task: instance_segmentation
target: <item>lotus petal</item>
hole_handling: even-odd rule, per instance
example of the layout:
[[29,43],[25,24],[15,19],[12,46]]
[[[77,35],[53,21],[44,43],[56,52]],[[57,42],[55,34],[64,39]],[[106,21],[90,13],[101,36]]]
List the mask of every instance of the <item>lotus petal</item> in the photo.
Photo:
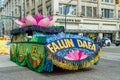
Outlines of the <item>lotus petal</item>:
[[15,19],[17,20],[13,20],[21,27],[22,26],[26,26],[26,24],[22,22],[18,19]]
[[80,59],[80,55],[78,50],[74,50],[75,59],[78,60]]
[[49,24],[46,26],[52,26],[54,22],[53,20],[47,23]]
[[35,19],[30,15],[29,14],[26,18],[28,23],[29,22],[32,24],[37,25],[37,23]]
[[38,25],[41,26],[48,26],[48,25],[50,21],[47,17],[39,21]]
[[21,22],[26,23],[26,18],[24,17],[21,21],[20,19]]
[[84,53],[83,51],[80,59],[81,60],[87,58],[88,56],[84,54]]
[[75,60],[71,58],[70,58],[67,56],[63,57],[68,60]]
[[70,52],[68,55],[68,57],[74,59],[75,61],[76,58],[74,54],[76,54],[74,52]]
[[69,59],[70,60],[76,60],[76,57],[74,51],[70,52],[70,53],[66,55]]
[[78,59],[80,60],[82,56],[83,52],[81,51],[79,51],[78,54]]
[[48,15],[47,18],[51,21],[52,20],[52,16]]
[[67,54],[66,55],[64,58],[70,60],[81,60],[87,58],[88,56],[83,53],[85,52],[75,50],[71,52],[70,52]]
[[44,16],[40,14],[36,14],[34,17],[34,19],[35,19],[37,23],[40,23],[38,22],[44,18]]

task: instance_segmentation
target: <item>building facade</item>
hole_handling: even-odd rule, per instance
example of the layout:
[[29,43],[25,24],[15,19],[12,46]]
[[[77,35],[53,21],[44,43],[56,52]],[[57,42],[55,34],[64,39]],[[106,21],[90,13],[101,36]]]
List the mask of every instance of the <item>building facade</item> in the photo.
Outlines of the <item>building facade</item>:
[[4,35],[3,34],[3,25],[4,27],[3,22],[1,19],[2,11],[4,4],[4,0],[0,0],[0,36]]
[[[110,38],[113,42],[116,38],[120,37],[120,4],[115,4],[115,0],[14,0],[16,1],[10,0],[5,0],[4,13],[2,14],[6,15],[23,18],[25,16],[29,14],[34,15],[38,13],[40,13],[46,16],[49,15],[53,16],[53,21],[54,19],[55,23],[54,25],[60,25],[65,26],[66,32],[71,33],[88,36],[92,38],[98,37],[98,36],[102,38],[102,37],[106,36]],[[5,21],[4,24],[6,27],[5,31],[10,32],[7,30],[10,30],[17,26],[13,21],[13,20],[9,21]]]
[[2,8],[0,8],[0,36],[4,35],[3,34],[3,21],[1,19],[2,12]]
[[0,8],[4,6],[4,0],[0,0]]

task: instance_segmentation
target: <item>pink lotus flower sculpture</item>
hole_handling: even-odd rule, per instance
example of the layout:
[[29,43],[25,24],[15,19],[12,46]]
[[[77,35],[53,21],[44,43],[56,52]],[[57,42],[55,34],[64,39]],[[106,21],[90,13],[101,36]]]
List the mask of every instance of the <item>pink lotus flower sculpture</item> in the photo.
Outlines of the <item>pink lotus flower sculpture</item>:
[[33,16],[29,15],[22,19],[21,20],[17,19],[14,21],[21,27],[29,25],[33,25],[46,26],[52,26],[54,22],[53,21],[51,16],[44,17],[44,16],[40,14],[37,14]]
[[85,53],[81,51],[79,51],[75,50],[67,54],[64,58],[70,60],[80,60],[84,59],[88,57],[89,56],[85,55]]

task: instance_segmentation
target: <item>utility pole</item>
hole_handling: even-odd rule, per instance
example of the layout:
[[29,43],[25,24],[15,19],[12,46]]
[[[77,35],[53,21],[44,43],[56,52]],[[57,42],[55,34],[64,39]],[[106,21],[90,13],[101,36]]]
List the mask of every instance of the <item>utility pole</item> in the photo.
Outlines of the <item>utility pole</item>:
[[66,20],[67,14],[67,10],[68,4],[73,0],[71,0],[65,4],[65,32],[66,30]]
[[66,30],[66,22],[67,10],[66,12],[67,8],[67,5],[65,5],[65,32]]

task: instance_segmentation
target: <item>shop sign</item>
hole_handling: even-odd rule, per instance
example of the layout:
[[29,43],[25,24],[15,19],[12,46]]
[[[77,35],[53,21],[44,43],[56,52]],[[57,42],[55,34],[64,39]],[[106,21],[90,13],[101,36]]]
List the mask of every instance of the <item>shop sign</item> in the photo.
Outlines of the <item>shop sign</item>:
[[[79,19],[66,19],[66,22],[70,22],[79,23],[82,21]],[[55,21],[58,22],[65,22],[65,19],[63,18],[59,18]]]

